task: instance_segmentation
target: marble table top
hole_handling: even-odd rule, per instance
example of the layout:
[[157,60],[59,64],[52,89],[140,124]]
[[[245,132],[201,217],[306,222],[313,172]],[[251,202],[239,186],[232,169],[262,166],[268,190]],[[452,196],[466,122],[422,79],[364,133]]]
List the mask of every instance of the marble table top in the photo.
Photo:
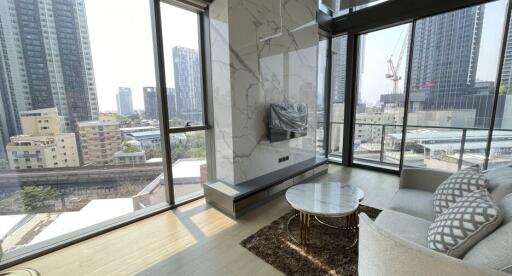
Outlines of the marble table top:
[[359,203],[364,197],[364,192],[360,189],[352,185],[344,184],[337,182],[327,182],[323,183],[312,183],[300,184],[292,187],[287,190],[285,195],[288,202],[294,209],[314,215],[328,217],[342,217],[353,213],[359,205]]

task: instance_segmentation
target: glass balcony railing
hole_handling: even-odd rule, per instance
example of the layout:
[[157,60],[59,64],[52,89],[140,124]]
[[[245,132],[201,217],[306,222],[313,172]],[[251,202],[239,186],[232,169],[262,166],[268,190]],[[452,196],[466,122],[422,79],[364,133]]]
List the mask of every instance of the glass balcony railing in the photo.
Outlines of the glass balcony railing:
[[[456,171],[462,168],[477,164],[484,168],[488,143],[489,129],[479,128],[444,127],[408,125],[406,132],[403,159],[404,166],[421,167],[450,171]],[[402,146],[402,125],[386,124],[356,123],[355,127],[353,147],[353,163],[398,170]],[[493,132],[487,168],[493,168],[510,162],[512,155],[512,130],[506,129],[493,130]],[[341,151],[343,140],[343,123],[331,123],[331,134],[330,155],[333,159],[341,157]]]

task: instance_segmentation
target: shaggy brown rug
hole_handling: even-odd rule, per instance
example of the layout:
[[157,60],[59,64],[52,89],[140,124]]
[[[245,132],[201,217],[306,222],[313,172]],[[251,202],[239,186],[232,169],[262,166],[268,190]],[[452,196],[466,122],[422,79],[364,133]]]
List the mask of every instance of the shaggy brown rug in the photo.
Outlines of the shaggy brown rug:
[[[274,267],[287,275],[357,275],[357,270],[358,250],[356,245],[350,249],[345,249],[352,244],[355,232],[346,231],[334,229],[321,225],[313,219],[314,223],[312,224],[310,240],[307,246],[296,245],[288,236],[285,229],[288,218],[294,213],[291,211],[261,229],[241,242],[242,246]],[[361,205],[358,211],[366,213],[370,218],[375,219],[381,210],[366,206]],[[298,218],[294,218],[290,224],[290,230],[297,238],[299,235],[299,227]],[[342,219],[331,219],[329,223],[334,224],[337,222],[341,224]]]

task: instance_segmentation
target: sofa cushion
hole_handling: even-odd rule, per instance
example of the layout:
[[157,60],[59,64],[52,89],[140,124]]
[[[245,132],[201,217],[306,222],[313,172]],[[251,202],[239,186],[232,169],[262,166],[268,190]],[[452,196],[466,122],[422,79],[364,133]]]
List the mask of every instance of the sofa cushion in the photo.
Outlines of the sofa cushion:
[[439,185],[439,187],[434,191],[433,200],[435,214],[436,218],[458,200],[473,191],[484,189],[488,186],[488,181],[484,175],[480,171],[479,166],[472,166],[463,169],[455,173]]
[[390,210],[383,210],[379,215],[375,221],[375,223],[384,229],[404,239],[415,243],[422,246],[427,247],[427,232],[431,222],[420,218],[403,213]]
[[414,216],[427,220],[432,221],[434,220],[433,195],[431,192],[413,189],[401,189],[396,192],[390,204],[389,209],[405,213]]
[[493,231],[501,224],[503,217],[501,210],[492,200],[487,190],[478,190],[470,193],[460,199],[435,219],[428,230],[428,247],[436,251],[455,257],[461,257],[472,247]]
[[488,189],[494,201],[497,202],[501,201],[504,197],[512,192],[512,165],[508,165],[488,170],[484,174],[488,181]]
[[508,194],[500,203],[499,206],[502,211],[504,218],[503,224],[492,233],[482,240],[466,253],[463,260],[476,265],[480,265],[510,273],[512,270],[506,270],[512,268],[512,194]]

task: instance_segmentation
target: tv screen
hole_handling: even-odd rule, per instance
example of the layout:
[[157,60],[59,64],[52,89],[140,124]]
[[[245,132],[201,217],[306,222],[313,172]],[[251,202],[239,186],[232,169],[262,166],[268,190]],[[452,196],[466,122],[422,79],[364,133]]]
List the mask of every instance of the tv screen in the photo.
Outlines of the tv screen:
[[270,142],[276,142],[295,138],[305,136],[307,135],[307,122],[308,112],[307,105],[302,103],[296,104],[286,104],[271,104],[269,110],[268,118],[269,124],[269,129],[268,134]]

